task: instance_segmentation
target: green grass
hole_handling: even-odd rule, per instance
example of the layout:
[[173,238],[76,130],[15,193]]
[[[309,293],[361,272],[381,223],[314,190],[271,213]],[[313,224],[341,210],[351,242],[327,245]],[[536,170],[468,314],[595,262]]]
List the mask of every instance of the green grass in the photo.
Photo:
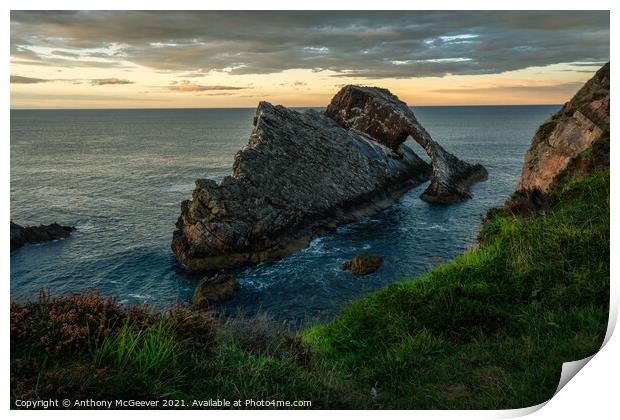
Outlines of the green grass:
[[515,408],[539,404],[552,396],[557,386],[563,362],[587,357],[599,349],[607,327],[609,292],[609,169],[589,176],[564,176],[551,196],[554,206],[541,217],[515,216],[505,209],[492,211],[482,227],[482,241],[477,247],[423,276],[396,283],[348,305],[337,319],[294,333],[265,319],[219,322],[184,309],[161,314],[119,306],[95,296],[49,299],[44,295],[39,302],[11,306],[11,398],[125,398],[202,400],[213,398],[240,399],[311,400],[313,408]]
[[302,333],[305,342],[309,344],[318,358],[349,377],[359,391],[375,389],[379,397],[368,405],[375,407],[406,408],[513,408],[537,404],[551,397],[558,383],[562,362],[586,357],[597,351],[605,334],[608,313],[609,283],[609,172],[605,171],[578,182],[570,183],[558,194],[556,207],[546,216],[530,219],[499,213],[487,221],[484,229],[493,236],[476,248],[422,277],[391,285],[347,307],[341,316],[331,323],[316,326]]
[[95,366],[109,366],[119,370],[132,369],[147,373],[160,373],[170,369],[174,370],[177,365],[178,353],[183,343],[176,340],[168,320],[163,319],[144,329],[135,328],[130,320],[125,321],[117,334],[105,338],[96,349],[95,357]]

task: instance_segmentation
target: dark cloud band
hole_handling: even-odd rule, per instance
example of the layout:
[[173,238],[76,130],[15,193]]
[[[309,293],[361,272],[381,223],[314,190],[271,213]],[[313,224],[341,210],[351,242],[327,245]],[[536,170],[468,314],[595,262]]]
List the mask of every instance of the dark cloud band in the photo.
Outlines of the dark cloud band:
[[10,78],[10,83],[13,84],[34,84],[48,82],[48,80],[46,79],[28,77],[16,75],[11,75]]
[[91,84],[96,86],[107,85],[119,85],[132,84],[135,82],[129,80],[114,78],[105,78],[103,79],[93,79],[91,80]]
[[94,79],[49,79],[35,78],[17,75],[10,75],[10,84],[31,84],[53,82],[62,82],[66,83],[79,84],[87,82],[94,86],[113,85],[120,85],[133,84],[134,82],[129,80],[123,79],[114,78]]
[[184,80],[179,82],[173,81],[169,87],[169,90],[176,92],[191,92],[214,91],[230,91],[246,89],[245,87],[230,86],[216,85],[203,85],[197,84],[187,80]]
[[[609,12],[605,11],[384,11],[355,12],[341,11],[284,12],[254,11],[250,12],[178,11],[78,11],[53,12],[39,11],[13,11],[11,15],[11,49],[14,62],[63,66],[119,67],[128,62],[162,71],[204,73],[215,70],[236,74],[269,74],[291,69],[332,70],[340,77],[400,78],[462,74],[492,74],[534,66],[575,62],[606,62],[609,58]],[[54,51],[46,55],[38,53],[37,47],[50,48]]]

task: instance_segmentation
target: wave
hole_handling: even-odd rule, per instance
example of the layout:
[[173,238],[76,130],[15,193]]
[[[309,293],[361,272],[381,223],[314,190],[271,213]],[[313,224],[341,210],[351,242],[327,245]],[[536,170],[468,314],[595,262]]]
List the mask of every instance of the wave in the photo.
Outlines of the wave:
[[169,187],[164,190],[167,192],[191,192],[195,189],[195,184],[193,183],[189,184],[185,183],[187,184],[176,184]]
[[149,295],[133,294],[128,294],[128,296],[135,299],[146,300],[150,299],[153,297]]
[[76,230],[83,232],[86,232],[91,231],[96,229],[95,224],[93,220],[91,219],[87,219],[85,220],[81,220],[77,222],[75,226]]

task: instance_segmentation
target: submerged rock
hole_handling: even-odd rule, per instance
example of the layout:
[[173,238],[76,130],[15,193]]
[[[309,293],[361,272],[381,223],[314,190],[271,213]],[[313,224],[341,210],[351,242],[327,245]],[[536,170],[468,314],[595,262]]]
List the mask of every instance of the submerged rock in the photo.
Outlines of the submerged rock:
[[234,277],[221,274],[214,275],[216,276],[202,278],[195,290],[192,298],[192,302],[195,307],[199,309],[205,309],[217,302],[230,299],[239,290],[240,285]]
[[426,201],[439,204],[447,204],[471,198],[468,190],[473,183],[487,179],[488,173],[481,164],[472,165],[459,159],[441,147],[419,123],[409,107],[386,89],[348,85],[342,88],[332,100],[327,109],[326,113],[344,127],[369,135],[376,141],[395,150],[410,136],[423,147],[431,159],[432,169],[431,184],[420,197]]
[[359,275],[364,275],[369,274],[376,271],[380,267],[383,262],[384,258],[382,256],[378,256],[367,253],[362,253],[357,255],[350,260],[343,263],[342,269],[350,271],[354,274]]
[[13,250],[18,248],[28,243],[34,244],[54,240],[61,238],[68,237],[75,228],[67,226],[63,226],[56,223],[45,225],[26,227],[21,226],[11,221],[10,224],[10,249]]
[[574,159],[599,140],[609,139],[610,131],[610,64],[607,63],[589,80],[564,107],[538,128],[532,140],[531,146],[527,153],[518,186],[516,191],[523,192],[539,189],[543,192],[547,192],[554,180],[569,164]]
[[[283,257],[306,246],[315,235],[331,230],[340,224],[352,222],[391,205],[408,190],[432,177],[431,185],[425,194],[438,202],[448,202],[468,196],[464,188],[474,179],[486,174],[485,168],[464,163],[442,149],[417,122],[408,107],[385,89],[347,87],[337,94],[325,113],[312,110],[301,112],[263,102],[259,103],[248,145],[235,156],[231,174],[219,183],[205,179],[198,179],[191,200],[183,201],[173,237],[172,248],[178,260],[188,269],[203,270],[235,267]],[[409,133],[424,145],[433,162],[433,169],[403,143]]]

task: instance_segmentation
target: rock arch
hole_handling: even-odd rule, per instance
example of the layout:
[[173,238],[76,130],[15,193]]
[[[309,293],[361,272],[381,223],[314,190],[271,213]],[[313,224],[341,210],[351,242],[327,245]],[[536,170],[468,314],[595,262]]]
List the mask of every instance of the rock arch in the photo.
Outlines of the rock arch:
[[432,139],[428,132],[420,125],[410,108],[387,90],[382,88],[347,85],[336,94],[327,108],[326,114],[343,127],[368,135],[375,141],[396,151],[403,142],[410,136],[423,147],[431,159],[432,171],[431,184],[420,197],[429,203],[446,204],[471,198],[469,188],[473,183],[487,179],[488,174],[485,168],[479,164],[472,165],[457,158]]

